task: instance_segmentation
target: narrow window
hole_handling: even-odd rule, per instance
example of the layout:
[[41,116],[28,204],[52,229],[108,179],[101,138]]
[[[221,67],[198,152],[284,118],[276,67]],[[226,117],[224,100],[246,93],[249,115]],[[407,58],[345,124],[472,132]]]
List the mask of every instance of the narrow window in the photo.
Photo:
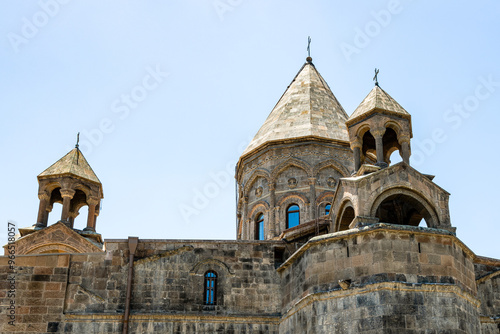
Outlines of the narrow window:
[[329,215],[331,208],[331,204],[327,204],[325,207],[325,215]]
[[264,216],[261,212],[257,217],[255,223],[255,240],[264,240]]
[[212,271],[208,271],[205,275],[204,291],[204,303],[207,305],[215,305],[216,303],[216,294],[217,280],[217,276],[216,272]]
[[287,225],[287,229],[296,226],[300,224],[300,209],[298,205],[296,204],[292,204],[288,207],[287,212],[287,217],[286,221]]

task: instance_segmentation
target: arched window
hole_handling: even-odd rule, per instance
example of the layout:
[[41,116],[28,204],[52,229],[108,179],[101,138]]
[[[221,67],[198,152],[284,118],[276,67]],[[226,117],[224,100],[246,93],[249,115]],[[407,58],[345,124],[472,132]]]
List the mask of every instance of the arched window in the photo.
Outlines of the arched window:
[[204,286],[204,304],[207,305],[215,305],[216,303],[216,299],[217,277],[217,273],[213,271],[209,271],[205,273]]
[[325,207],[325,215],[329,215],[331,208],[331,204],[327,204]]
[[300,224],[300,209],[298,205],[296,204],[292,204],[287,208],[286,229],[291,228]]
[[255,223],[255,240],[264,240],[264,216],[261,212],[257,217]]

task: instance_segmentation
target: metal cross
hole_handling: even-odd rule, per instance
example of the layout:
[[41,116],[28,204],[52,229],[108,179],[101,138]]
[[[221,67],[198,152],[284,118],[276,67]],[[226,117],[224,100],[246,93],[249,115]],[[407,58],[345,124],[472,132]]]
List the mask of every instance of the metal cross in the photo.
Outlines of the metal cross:
[[374,82],[375,80],[375,85],[378,86],[379,86],[378,81],[378,79],[379,69],[375,68],[375,75],[373,79]]
[[312,37],[308,36],[308,44],[307,49],[308,53],[308,57],[310,57],[310,48],[311,38]]
[[79,133],[80,135],[79,131],[77,134],[77,142],[75,146],[75,147],[77,150],[76,155],[77,153],[77,158],[76,163],[78,166],[79,158]]

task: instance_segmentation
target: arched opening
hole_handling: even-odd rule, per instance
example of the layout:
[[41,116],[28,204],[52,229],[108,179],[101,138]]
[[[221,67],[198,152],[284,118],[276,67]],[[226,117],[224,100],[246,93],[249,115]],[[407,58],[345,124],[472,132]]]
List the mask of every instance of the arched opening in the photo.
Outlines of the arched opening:
[[56,187],[51,191],[50,195],[49,204],[47,208],[48,209],[46,213],[46,219],[47,225],[50,225],[51,223],[55,223],[61,219],[62,210],[62,206],[63,200],[60,192],[61,188],[60,187]]
[[204,278],[204,304],[207,305],[215,305],[217,300],[217,274],[215,271],[211,270],[205,273]]
[[88,211],[88,206],[86,202],[87,197],[85,193],[80,190],[76,190],[74,195],[71,201],[70,207],[69,218],[73,228],[82,230],[86,227],[87,223]]
[[382,139],[383,143],[383,151],[384,161],[389,165],[391,164],[391,159],[390,159],[395,151],[401,152],[401,147],[398,141],[397,134],[392,128],[388,127],[385,132]]
[[400,162],[403,161],[401,154],[401,151],[397,150],[395,150],[389,154],[391,155],[386,159],[388,160],[388,164],[395,164]]
[[255,222],[255,240],[264,240],[264,217],[263,213],[259,213],[261,214],[258,214],[256,219]]
[[49,217],[47,226],[53,224],[54,224],[60,220],[61,218],[63,206],[62,203],[56,202],[52,204],[52,208],[50,212],[46,213],[50,216]]
[[342,231],[350,229],[349,228],[349,226],[355,217],[355,212],[352,206],[348,205],[346,206],[345,206],[340,217],[339,222],[339,227],[338,231]]
[[296,204],[292,204],[287,208],[286,225],[286,229],[291,228],[299,225],[300,223],[300,209],[298,205]]
[[380,222],[393,224],[415,226],[419,226],[422,220],[425,220],[427,226],[431,226],[432,219],[432,215],[418,199],[405,194],[393,194],[384,199],[380,204],[376,210],[376,216]]
[[362,146],[362,151],[361,162],[364,163],[366,157],[369,157],[369,159],[376,162],[376,144],[375,139],[371,133],[369,132],[371,131],[366,131],[363,136],[362,141],[363,145]]

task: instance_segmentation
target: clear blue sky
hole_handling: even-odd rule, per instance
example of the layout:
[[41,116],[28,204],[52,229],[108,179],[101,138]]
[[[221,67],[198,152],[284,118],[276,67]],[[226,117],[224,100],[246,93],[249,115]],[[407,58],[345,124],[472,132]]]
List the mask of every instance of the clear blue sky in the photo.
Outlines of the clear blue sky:
[[[495,171],[499,164],[497,139],[500,109],[500,45],[498,41],[500,9],[499,1],[274,1],[222,0],[192,1],[70,1],[43,0],[2,2],[0,13],[1,104],[0,143],[1,160],[0,237],[5,244],[8,219],[23,227],[35,224],[38,208],[36,176],[74,147],[77,132],[81,132],[81,149],[103,184],[105,198],[96,228],[106,239],[116,238],[235,239],[235,214],[234,165],[245,146],[257,131],[306,58],[307,35],[312,37],[311,51],[314,63],[349,115],[373,87],[373,69],[380,68],[379,84],[413,116],[412,165],[423,173],[436,175],[435,182],[451,193],[450,203],[452,222],[460,238],[477,254],[500,258],[498,239],[500,231],[498,216],[500,182]],[[77,221],[77,228],[85,226],[86,211],[84,207]],[[60,206],[48,217],[51,224],[59,219]]]

